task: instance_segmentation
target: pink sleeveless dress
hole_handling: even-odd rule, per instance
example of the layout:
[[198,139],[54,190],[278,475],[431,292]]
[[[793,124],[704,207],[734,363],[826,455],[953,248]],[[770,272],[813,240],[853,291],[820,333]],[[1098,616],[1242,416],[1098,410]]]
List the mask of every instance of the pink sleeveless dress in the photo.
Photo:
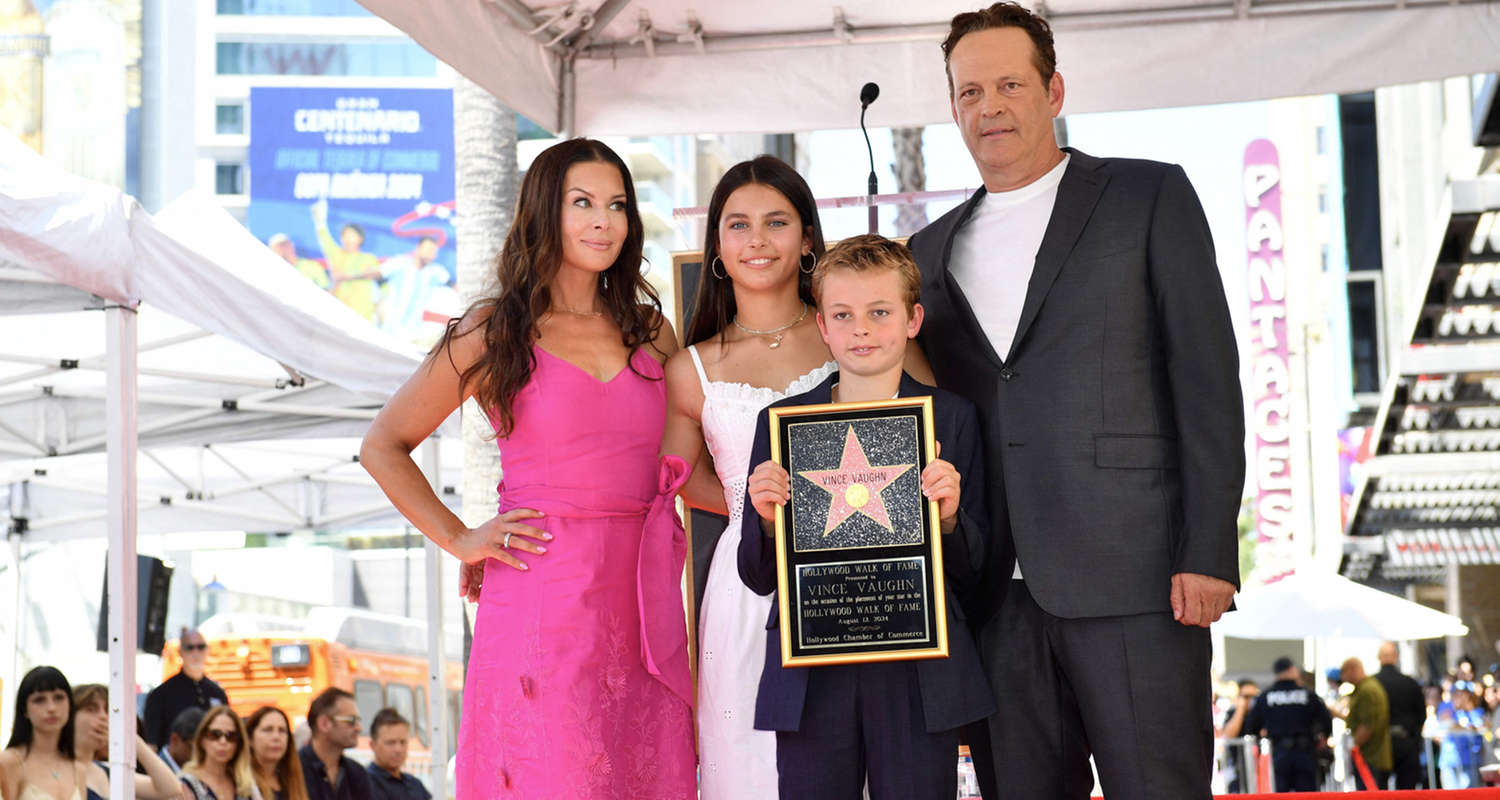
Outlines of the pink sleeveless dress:
[[545,555],[520,554],[531,568],[522,572],[491,559],[486,567],[466,683],[456,767],[457,800],[599,798],[694,798],[697,792],[686,631],[681,584],[686,542],[675,509],[675,494],[688,477],[681,459],[658,457],[665,419],[663,368],[642,350],[635,353],[629,367],[606,383],[537,346],[532,380],[515,399],[515,431],[500,443],[504,468],[498,511],[532,507],[547,516],[527,522],[554,534]]

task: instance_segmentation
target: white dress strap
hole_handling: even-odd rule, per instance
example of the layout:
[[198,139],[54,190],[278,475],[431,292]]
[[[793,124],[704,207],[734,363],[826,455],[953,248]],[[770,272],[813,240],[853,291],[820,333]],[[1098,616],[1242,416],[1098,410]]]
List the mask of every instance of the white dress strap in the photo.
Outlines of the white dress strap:
[[701,385],[706,398],[708,396],[710,388],[710,382],[706,375],[706,373],[700,357],[695,345],[691,345],[688,347],[697,372],[700,378]]

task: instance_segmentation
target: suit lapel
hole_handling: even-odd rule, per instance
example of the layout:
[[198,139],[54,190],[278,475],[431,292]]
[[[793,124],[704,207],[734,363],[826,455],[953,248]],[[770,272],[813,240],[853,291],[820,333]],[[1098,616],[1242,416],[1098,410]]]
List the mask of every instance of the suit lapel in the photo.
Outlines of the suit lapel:
[[903,370],[898,391],[898,398],[919,397],[933,394],[933,389],[918,382]]
[[1052,215],[1037,254],[1021,315],[1006,362],[1010,362],[1038,312],[1067,258],[1085,227],[1110,177],[1098,171],[1104,161],[1069,148],[1072,158],[1059,185]]
[[940,281],[963,325],[971,336],[980,344],[981,351],[997,368],[1003,365],[1001,360],[976,317],[969,302],[949,269],[954,242],[958,233],[984,199],[986,192],[982,185],[965,205],[962,213],[956,220],[951,230],[945,232],[941,263],[938,274]]
[[826,404],[832,402],[831,394],[833,385],[838,381],[839,371],[835,370],[821,383],[807,392],[797,397],[795,405],[809,405]]

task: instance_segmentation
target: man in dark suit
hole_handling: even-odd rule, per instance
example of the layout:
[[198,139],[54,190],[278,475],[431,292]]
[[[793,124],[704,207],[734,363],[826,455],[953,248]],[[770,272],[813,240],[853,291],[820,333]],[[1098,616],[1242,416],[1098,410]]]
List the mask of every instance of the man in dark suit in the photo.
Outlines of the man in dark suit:
[[1000,710],[967,730],[981,787],[987,798],[1082,798],[1091,790],[1090,754],[1108,798],[1208,798],[1211,769],[1210,624],[1229,608],[1238,585],[1237,518],[1244,482],[1244,415],[1236,344],[1205,216],[1182,168],[1161,163],[1094,157],[1056,147],[1052,121],[1062,110],[1064,87],[1047,23],[1013,2],[957,16],[944,44],[954,116],[987,189],[910,240],[922,273],[927,320],[919,337],[939,384],[975,402],[983,432],[993,542],[985,577],[965,602]]

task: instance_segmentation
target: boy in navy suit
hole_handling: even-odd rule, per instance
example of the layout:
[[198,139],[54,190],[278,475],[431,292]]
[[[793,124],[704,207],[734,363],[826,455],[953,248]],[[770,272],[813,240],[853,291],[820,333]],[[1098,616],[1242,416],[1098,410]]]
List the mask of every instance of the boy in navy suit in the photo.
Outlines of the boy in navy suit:
[[[841,242],[818,263],[811,278],[819,328],[841,369],[812,391],[777,402],[775,407],[932,395],[937,455],[921,473],[924,496],[938,503],[948,592],[947,616],[949,659],[782,668],[778,609],[774,604],[768,621],[766,658],[757,699],[755,728],[776,731],[780,797],[826,800],[859,800],[867,777],[872,800],[956,797],[959,727],[993,714],[996,705],[958,602],[958,594],[972,587],[984,566],[989,536],[981,486],[984,479],[980,432],[974,405],[956,395],[918,383],[902,371],[907,342],[921,329],[920,274],[907,247],[875,235],[863,235]],[[757,425],[738,561],[741,578],[755,592],[767,596],[777,589],[774,510],[790,500],[788,472],[769,459],[768,414],[762,411]]]

